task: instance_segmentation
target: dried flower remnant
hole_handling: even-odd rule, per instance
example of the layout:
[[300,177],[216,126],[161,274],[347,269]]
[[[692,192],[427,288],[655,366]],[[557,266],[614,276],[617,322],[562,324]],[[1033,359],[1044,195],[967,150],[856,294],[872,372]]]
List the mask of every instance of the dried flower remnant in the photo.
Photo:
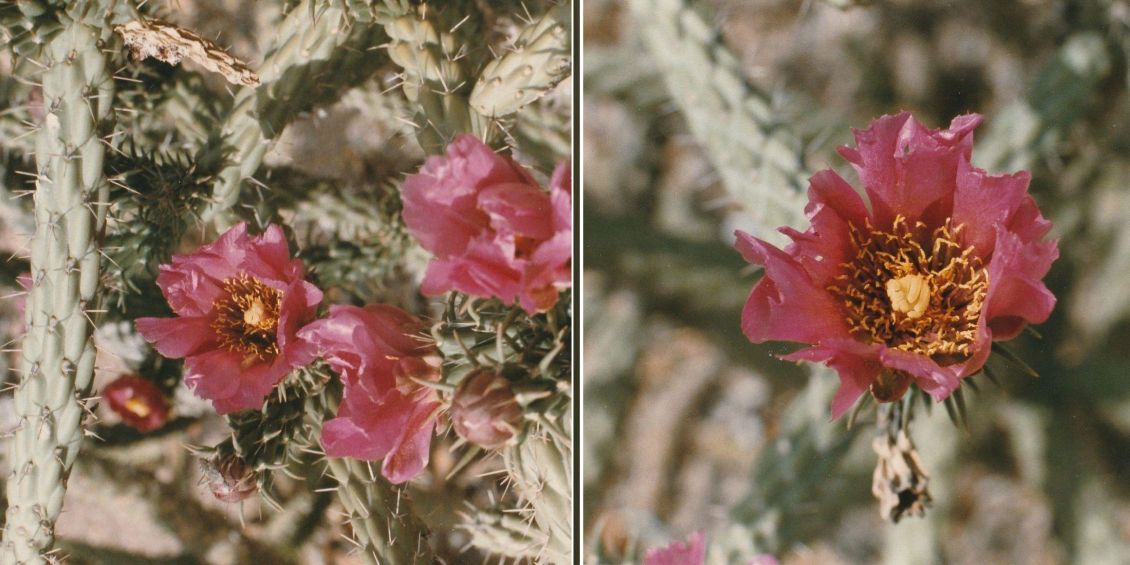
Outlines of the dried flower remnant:
[[170,405],[165,395],[154,383],[139,376],[121,376],[103,388],[102,395],[112,410],[119,415],[124,423],[144,433],[158,429],[168,421]]
[[810,178],[807,232],[781,228],[793,241],[784,251],[739,230],[737,247],[747,261],[766,267],[764,276],[751,293],[742,314],[743,333],[755,344],[772,340],[800,342],[811,346],[784,357],[788,360],[823,362],[838,371],[842,383],[832,403],[833,418],[841,415],[868,389],[882,403],[899,399],[913,382],[939,401],[949,396],[963,379],[979,372],[989,355],[992,342],[1014,338],[1026,325],[1045,322],[1056,301],[1042,281],[1058,254],[1057,242],[1044,240],[1051,227],[1027,191],[1029,174],[991,175],[970,165],[973,131],[981,121],[980,115],[957,116],[948,129],[928,130],[907,113],[877,118],[868,129],[855,132],[856,147],[842,147],[840,152],[859,172],[871,209],[845,180],[829,169]]
[[455,431],[460,437],[485,449],[495,449],[506,445],[515,439],[523,420],[523,413],[508,380],[502,375],[490,369],[480,369],[466,376],[455,392],[449,414]]
[[424,383],[439,379],[439,361],[433,345],[422,338],[425,325],[415,317],[394,307],[380,304],[363,307],[333,305],[327,318],[313,322],[299,332],[341,377],[344,385],[343,398],[336,417],[326,422],[322,430],[322,444],[327,456],[374,460],[383,459],[381,474],[394,483],[402,483],[418,475],[427,466],[431,441],[440,405],[437,393]]
[[528,313],[545,312],[556,303],[558,292],[571,286],[572,232],[571,174],[568,162],[559,164],[551,178],[549,194],[545,192],[527,172],[510,158],[497,154],[471,134],[461,134],[448,146],[446,156],[431,156],[419,172],[408,177],[402,185],[403,215],[407,227],[421,245],[435,256],[429,264],[421,290],[425,295],[435,295],[454,290],[481,297],[496,297],[509,304],[516,299]]
[[203,478],[212,493],[218,500],[229,503],[239,502],[255,494],[258,489],[255,473],[241,458],[233,453],[218,454],[210,459],[202,460]]
[[186,382],[198,396],[211,400],[220,414],[242,409],[259,408],[268,393],[293,368],[307,364],[313,357],[297,336],[298,329],[314,317],[322,296],[321,291],[304,280],[304,266],[300,260],[290,258],[287,243],[280,226],[271,225],[260,236],[248,237],[246,224],[239,224],[192,254],[174,256],[170,265],[161,265],[157,283],[178,318],[140,318],[135,322],[138,330],[166,358],[185,358]]
[[647,551],[644,561],[644,565],[702,565],[705,560],[706,548],[705,535],[699,530],[689,535],[686,542],[675,541],[668,545],[660,548],[654,548]]
[[122,36],[132,58],[137,61],[152,57],[174,66],[186,58],[200,65],[209,71],[218,73],[231,83],[254,87],[259,84],[259,76],[244,63],[229,54],[213,42],[189,30],[159,20],[147,20],[130,22],[114,27],[115,32]]
[[928,489],[929,477],[907,429],[899,424],[901,419],[898,415],[902,407],[896,403],[891,410],[880,410],[879,421],[879,432],[871,445],[879,458],[873,474],[872,492],[879,502],[879,513],[885,519],[896,523],[904,516],[924,516],[926,507],[932,500]]

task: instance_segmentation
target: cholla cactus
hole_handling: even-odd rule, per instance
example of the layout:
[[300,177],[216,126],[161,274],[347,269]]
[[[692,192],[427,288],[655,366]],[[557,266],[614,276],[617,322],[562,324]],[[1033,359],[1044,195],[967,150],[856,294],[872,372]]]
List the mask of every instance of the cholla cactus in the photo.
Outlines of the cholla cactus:
[[[427,563],[458,560],[456,523],[478,528],[470,552],[569,562],[571,360],[570,211],[568,91],[553,88],[570,76],[567,12],[547,2],[518,3],[315,0],[261,2],[254,16],[211,19],[203,3],[175,12],[160,3],[31,1],[0,5],[0,31],[16,77],[0,76],[0,195],[20,194],[13,173],[27,173],[34,185],[34,214],[20,201],[4,202],[5,224],[35,226],[28,259],[4,269],[4,284],[30,269],[20,382],[12,387],[12,428],[0,429],[7,475],[0,563],[42,563],[95,551],[81,533],[55,527],[83,436],[93,465],[74,467],[85,487],[67,499],[76,514],[115,511],[84,499],[108,491],[141,493],[134,518],[178,538],[179,558],[195,561],[304,561],[306,552],[351,553],[368,563]],[[546,213],[535,240],[523,241],[507,265],[521,276],[527,308],[445,290],[420,292],[430,252],[403,218],[402,180],[458,137],[519,157],[511,163]],[[444,479],[449,461],[431,455],[431,445],[462,449],[491,471],[475,478],[475,491],[498,494],[503,507],[465,513],[481,501],[436,504],[458,494]],[[493,432],[472,450],[448,427],[453,394],[464,375],[487,370],[502,380],[475,398],[492,404],[504,392],[502,417],[485,403],[459,403],[472,428],[486,421]],[[329,345],[346,322],[367,339],[365,363],[351,364]],[[270,528],[244,527],[209,507],[237,503],[245,520],[270,520]],[[123,539],[115,554],[156,555]],[[527,553],[497,550],[503,539],[526,543]],[[105,481],[147,482],[133,489],[102,489]],[[118,324],[113,340],[94,330],[103,322]],[[263,38],[260,52],[241,33]],[[348,354],[358,343],[341,338]],[[122,473],[92,472],[119,465]],[[515,519],[534,528],[521,534]]]

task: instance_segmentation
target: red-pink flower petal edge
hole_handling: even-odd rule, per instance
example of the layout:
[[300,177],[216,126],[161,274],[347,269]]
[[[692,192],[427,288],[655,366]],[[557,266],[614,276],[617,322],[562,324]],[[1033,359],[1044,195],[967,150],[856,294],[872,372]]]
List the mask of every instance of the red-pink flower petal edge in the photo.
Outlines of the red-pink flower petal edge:
[[648,550],[644,560],[644,565],[701,565],[705,562],[706,548],[705,535],[700,530],[690,534],[685,542],[675,541],[666,546]]
[[370,460],[383,459],[382,473],[390,482],[401,483],[412,479],[427,466],[431,442],[440,405],[437,392],[413,379],[434,380],[439,377],[438,368],[425,359],[436,355],[434,347],[422,339],[424,323],[408,313],[388,305],[373,305],[362,307],[334,305],[327,317],[309,324],[299,332],[299,337],[312,345],[315,351],[341,376],[344,386],[344,397],[336,417],[326,422],[322,431],[322,444],[328,456]]
[[[1028,192],[1029,173],[993,175],[971,165],[974,129],[982,122],[979,115],[958,116],[947,129],[930,130],[906,113],[876,119],[866,130],[855,130],[856,146],[839,149],[859,174],[870,208],[848,182],[829,169],[810,178],[807,231],[781,228],[792,241],[784,250],[739,231],[736,246],[747,261],[764,267],[764,276],[754,287],[742,313],[742,330],[752,342],[791,341],[808,345],[784,359],[825,363],[838,372],[842,384],[832,403],[832,416],[839,417],[887,371],[902,372],[938,401],[948,397],[964,379],[980,371],[989,355],[992,342],[1014,338],[1026,325],[1046,322],[1057,300],[1042,281],[1058,255],[1057,241],[1044,241],[1051,227]],[[875,258],[877,252],[913,251],[912,239],[923,249],[922,259]],[[963,315],[960,322],[942,323],[943,316],[931,317],[946,308]],[[961,264],[943,273],[939,266],[953,264],[959,254]],[[929,335],[947,343],[936,347],[930,345]],[[955,291],[949,282],[966,290]]]
[[562,162],[551,175],[550,189],[547,194],[522,167],[508,157],[497,154],[471,134],[461,134],[447,147],[445,155],[430,157],[419,172],[407,178],[401,188],[405,224],[422,246],[434,255],[420,289],[425,295],[435,295],[454,290],[481,297],[496,297],[507,303],[517,302],[529,313],[545,312],[556,303],[558,292],[571,286],[572,229],[571,178],[568,162]]
[[300,260],[292,259],[281,227],[272,224],[259,236],[249,236],[246,223],[241,223],[221,235],[215,242],[203,245],[193,253],[174,256],[169,264],[160,266],[157,283],[177,318],[139,318],[134,322],[138,332],[166,358],[185,358],[185,382],[198,396],[212,401],[217,411],[222,414],[244,409],[258,409],[276,384],[294,368],[312,361],[308,345],[297,338],[298,329],[315,317],[322,292],[304,279],[304,266]]
[[155,430],[163,426],[168,420],[171,407],[163,392],[152,382],[138,376],[121,376],[102,388],[102,395],[111,409],[120,416],[123,422],[143,433]]

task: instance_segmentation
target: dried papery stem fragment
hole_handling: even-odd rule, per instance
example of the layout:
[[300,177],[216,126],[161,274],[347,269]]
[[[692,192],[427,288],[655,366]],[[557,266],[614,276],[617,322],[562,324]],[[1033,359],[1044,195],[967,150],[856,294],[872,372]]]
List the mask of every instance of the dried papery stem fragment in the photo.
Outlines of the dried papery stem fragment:
[[909,434],[910,414],[904,414],[913,399],[912,394],[910,400],[880,406],[878,413],[878,434],[872,445],[879,458],[873,475],[872,491],[879,502],[879,512],[883,518],[895,523],[906,515],[924,517],[926,507],[932,500],[928,490],[929,477]]
[[230,83],[256,87],[259,83],[259,76],[243,62],[227,53],[223,48],[189,30],[158,20],[138,20],[114,27],[114,31],[121,35],[134,60],[140,61],[151,57],[175,66],[185,59],[195,62],[209,71],[220,74]]

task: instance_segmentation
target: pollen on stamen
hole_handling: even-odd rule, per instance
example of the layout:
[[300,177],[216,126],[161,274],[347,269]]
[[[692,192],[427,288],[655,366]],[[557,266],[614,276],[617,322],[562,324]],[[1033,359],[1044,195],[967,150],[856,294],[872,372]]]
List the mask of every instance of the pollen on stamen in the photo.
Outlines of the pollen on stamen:
[[265,285],[262,281],[244,274],[224,280],[223,285],[224,292],[216,304],[217,317],[212,325],[222,346],[231,351],[244,355],[244,365],[253,364],[257,361],[270,359],[279,354],[277,331],[283,292]]

